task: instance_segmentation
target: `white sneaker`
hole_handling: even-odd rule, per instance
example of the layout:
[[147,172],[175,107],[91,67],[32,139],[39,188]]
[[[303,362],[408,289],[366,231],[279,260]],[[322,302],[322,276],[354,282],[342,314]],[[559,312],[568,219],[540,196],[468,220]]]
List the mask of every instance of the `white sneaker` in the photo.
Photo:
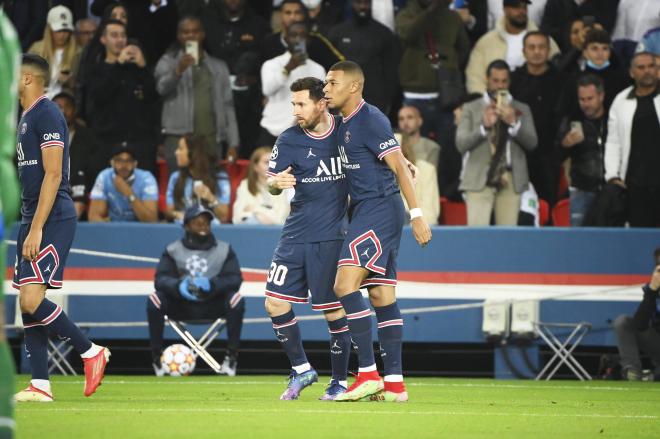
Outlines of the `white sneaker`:
[[232,377],[236,376],[237,364],[237,360],[235,356],[226,355],[218,373]]
[[53,402],[53,396],[46,392],[37,388],[30,384],[27,388],[15,394],[14,399],[17,402]]

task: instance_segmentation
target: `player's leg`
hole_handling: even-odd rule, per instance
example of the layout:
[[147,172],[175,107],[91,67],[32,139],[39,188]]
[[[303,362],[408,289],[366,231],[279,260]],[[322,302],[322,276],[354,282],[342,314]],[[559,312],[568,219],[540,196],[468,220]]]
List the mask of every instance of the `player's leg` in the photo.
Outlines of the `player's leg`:
[[375,309],[378,326],[378,334],[384,368],[384,389],[383,396],[385,401],[402,402],[409,400],[403,381],[402,362],[402,349],[403,321],[400,310],[396,301],[394,286],[386,285],[378,285],[369,288],[369,295],[371,303]]
[[282,346],[291,364],[292,370],[288,386],[284,392],[280,397],[281,400],[291,400],[298,399],[300,392],[305,388],[318,380],[318,376],[315,370],[311,366],[307,359],[302,343],[302,339],[299,326],[291,305],[287,302],[270,297],[266,297],[265,306],[267,312],[271,318],[275,335]]
[[320,400],[333,400],[340,394],[345,392],[348,387],[347,382],[348,367],[351,349],[351,340],[350,333],[348,329],[348,322],[343,308],[324,312],[330,334],[330,354],[332,374],[331,380]]
[[147,317],[149,328],[151,354],[152,358],[152,367],[156,376],[164,376],[164,371],[161,364],[161,356],[163,349],[164,316],[166,315],[168,308],[168,300],[166,295],[153,292],[147,299]]
[[225,305],[226,313],[227,335],[228,344],[227,345],[227,352],[221,366],[221,373],[231,376],[236,376],[237,365],[243,321],[245,310],[245,302],[239,292],[228,295]]

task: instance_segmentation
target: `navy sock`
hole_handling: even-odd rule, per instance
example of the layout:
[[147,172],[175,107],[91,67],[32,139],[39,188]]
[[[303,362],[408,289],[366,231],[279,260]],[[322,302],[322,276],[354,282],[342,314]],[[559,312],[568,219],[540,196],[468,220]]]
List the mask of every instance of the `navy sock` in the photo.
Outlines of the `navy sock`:
[[366,302],[358,290],[339,299],[343,306],[347,315],[348,325],[350,333],[350,337],[357,347],[359,368],[375,368],[375,362],[373,346],[371,312]]
[[339,381],[343,381],[347,380],[347,372],[350,355],[351,345],[351,339],[348,327],[348,322],[346,316],[334,321],[327,321],[330,334],[330,352],[332,372],[332,379]]
[[23,313],[22,316],[24,328],[25,340],[25,346],[27,354],[31,367],[32,379],[49,380],[48,367],[48,350],[47,352],[48,340],[47,329],[36,320],[29,313]]
[[303,348],[300,330],[293,310],[282,315],[271,318],[275,334],[278,340],[282,345],[290,362],[292,367],[299,366],[309,362]]
[[92,343],[70,319],[66,315],[60,306],[55,304],[47,299],[44,299],[32,316],[37,321],[49,330],[61,337],[68,339],[69,342],[79,354],[82,354],[92,347]]
[[396,302],[386,306],[375,308],[378,324],[378,333],[381,350],[381,356],[384,366],[384,376],[393,375],[402,375],[402,346],[403,322],[399,308]]

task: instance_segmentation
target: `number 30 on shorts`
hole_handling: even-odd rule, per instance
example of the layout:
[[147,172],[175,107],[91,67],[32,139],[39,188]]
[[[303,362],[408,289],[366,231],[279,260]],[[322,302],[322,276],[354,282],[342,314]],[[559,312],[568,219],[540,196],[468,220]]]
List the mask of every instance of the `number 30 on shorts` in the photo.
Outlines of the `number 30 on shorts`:
[[277,286],[281,286],[284,284],[288,270],[286,266],[282,265],[278,265],[272,262],[270,272],[269,270],[267,281],[272,282]]

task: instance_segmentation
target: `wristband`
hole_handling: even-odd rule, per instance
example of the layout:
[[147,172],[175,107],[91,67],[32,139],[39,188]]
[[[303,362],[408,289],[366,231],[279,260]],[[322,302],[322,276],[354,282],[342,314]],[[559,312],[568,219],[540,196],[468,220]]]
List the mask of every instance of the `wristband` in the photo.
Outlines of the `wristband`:
[[421,217],[423,216],[421,208],[414,208],[410,210],[410,217],[411,221],[415,219],[416,218]]

